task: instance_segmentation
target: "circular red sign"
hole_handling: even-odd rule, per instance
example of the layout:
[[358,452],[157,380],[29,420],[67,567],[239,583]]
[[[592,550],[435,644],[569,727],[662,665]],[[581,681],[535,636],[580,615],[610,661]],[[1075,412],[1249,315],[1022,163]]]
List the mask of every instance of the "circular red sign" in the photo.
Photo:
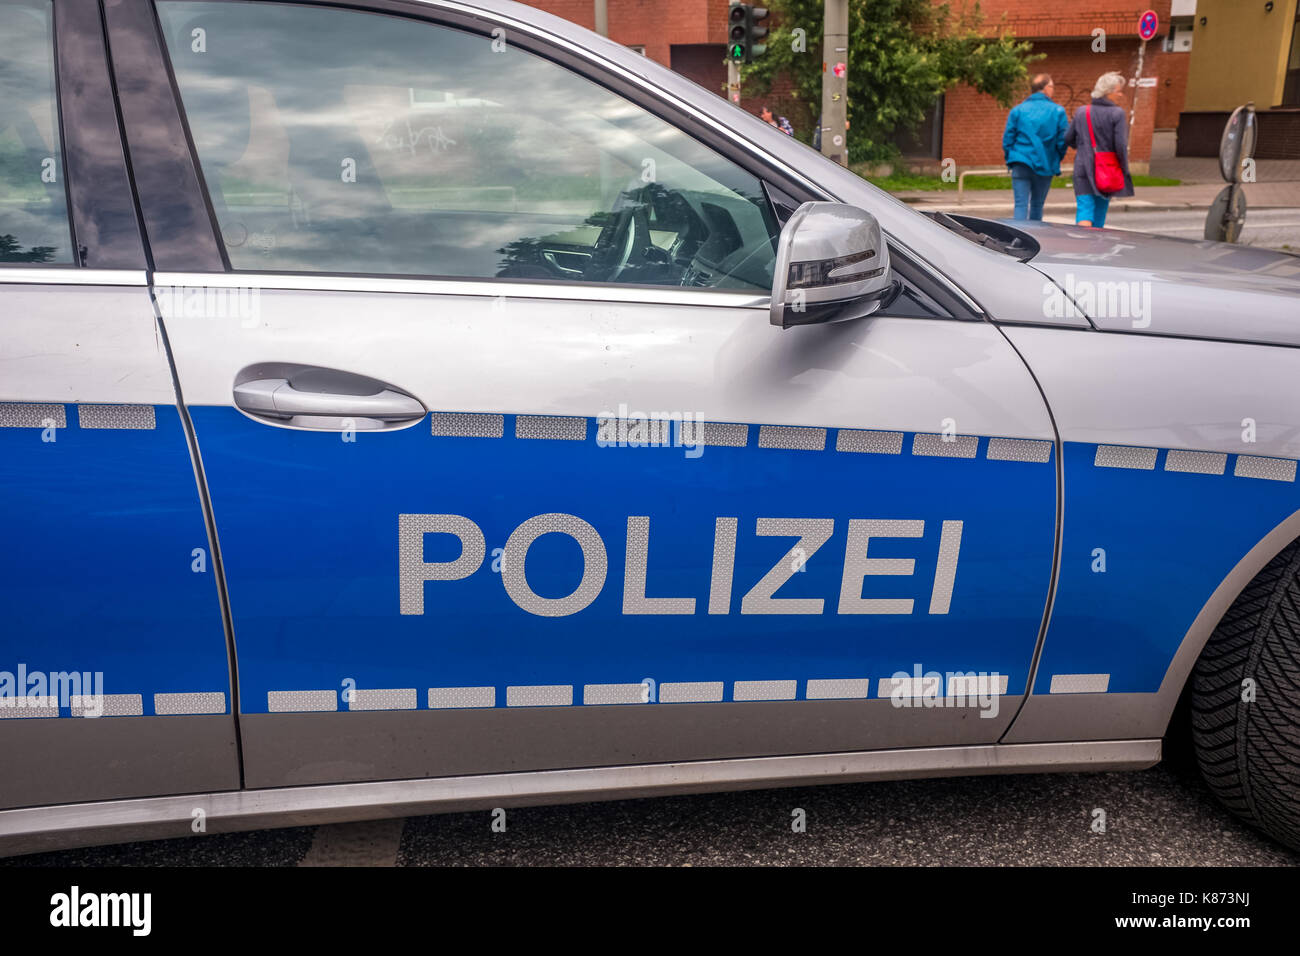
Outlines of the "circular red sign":
[[1140,16],[1138,28],[1139,36],[1144,40],[1150,40],[1156,35],[1159,25],[1159,19],[1157,13],[1153,10],[1148,9]]

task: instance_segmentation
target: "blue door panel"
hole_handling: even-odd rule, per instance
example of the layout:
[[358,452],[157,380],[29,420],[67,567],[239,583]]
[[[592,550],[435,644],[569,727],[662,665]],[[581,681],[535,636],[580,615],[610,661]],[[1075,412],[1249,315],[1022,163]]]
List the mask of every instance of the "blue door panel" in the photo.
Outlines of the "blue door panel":
[[[899,671],[980,671],[1008,675],[1008,693],[1023,693],[1051,572],[1055,509],[1053,463],[991,460],[983,438],[973,459],[912,455],[913,435],[903,435],[901,454],[837,452],[834,428],[821,451],[758,447],[759,426],[750,426],[745,447],[705,446],[695,459],[683,447],[601,447],[590,418],[582,441],[516,438],[514,416],[504,416],[502,438],[432,437],[428,420],[402,431],[354,435],[267,427],[223,406],[192,408],[226,566],[238,652],[243,712],[265,712],[270,692],[414,687],[422,709],[427,688],[495,687],[495,706],[504,706],[511,685],[571,685],[578,704],[583,684],[723,681],[728,701],[736,680],[794,680],[801,699],[808,679],[870,679],[871,686]],[[523,610],[508,596],[498,567],[510,532],[532,517],[553,512],[577,516],[597,530],[609,562],[604,585],[589,606],[568,616],[546,617]],[[399,613],[399,515],[460,515],[482,530],[486,556],[468,577],[425,583],[423,614]],[[914,573],[866,575],[859,596],[914,599],[911,614],[839,614],[849,518],[924,520],[921,538],[871,538],[868,557],[914,559]],[[741,614],[743,596],[797,543],[794,537],[759,537],[755,523],[761,518],[833,518],[833,535],[777,592],[775,598],[823,598],[821,614]],[[578,543],[565,534],[544,534],[527,551],[528,586],[544,598],[562,598],[578,587],[584,563]],[[649,516],[647,597],[695,598],[694,614],[623,614],[628,516]],[[729,614],[708,614],[717,517],[739,519]],[[964,523],[948,613],[929,612],[943,521]],[[422,539],[425,562],[452,562],[462,551],[455,535],[430,533]]]
[[[0,671],[102,673],[103,694],[139,695],[142,715],[154,714],[154,694],[217,695],[229,702],[229,670],[219,601],[208,551],[208,539],[187,444],[175,406],[94,406],[99,427],[85,427],[88,406],[65,405],[65,427],[0,427],[0,525],[4,530],[0,566]],[[119,427],[103,424],[103,409],[129,408],[141,421]],[[70,715],[66,700],[60,702],[60,716]]]
[[[1248,551],[1300,506],[1293,462],[1247,456],[1137,449],[1151,454],[1139,467],[1098,466],[1098,445],[1065,443],[1065,515],[1060,580],[1034,692],[1051,693],[1053,675],[1108,675],[1108,692],[1155,692],[1187,631],[1211,594]],[[1183,467],[1201,467],[1202,472],[1169,470]]]

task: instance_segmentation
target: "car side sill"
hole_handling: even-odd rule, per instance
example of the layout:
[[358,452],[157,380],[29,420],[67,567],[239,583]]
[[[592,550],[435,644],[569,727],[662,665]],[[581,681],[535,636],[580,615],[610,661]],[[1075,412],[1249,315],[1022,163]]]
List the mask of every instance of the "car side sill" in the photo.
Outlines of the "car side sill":
[[963,746],[703,761],[235,791],[30,808],[0,811],[0,857],[77,846],[189,836],[201,809],[206,833],[213,833],[508,807],[637,798],[662,795],[959,775],[1077,771],[1141,770],[1156,764],[1162,755],[1160,739]]

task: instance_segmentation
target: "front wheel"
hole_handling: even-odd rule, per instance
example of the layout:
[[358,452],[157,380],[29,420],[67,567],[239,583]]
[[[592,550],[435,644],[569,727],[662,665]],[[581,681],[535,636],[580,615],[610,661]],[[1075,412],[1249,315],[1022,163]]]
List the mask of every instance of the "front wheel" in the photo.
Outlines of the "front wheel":
[[1219,623],[1196,664],[1191,691],[1191,721],[1193,742],[1200,770],[1210,789],[1226,807],[1246,822],[1293,849],[1300,849],[1300,541],[1295,541],[1276,556],[1242,592]]

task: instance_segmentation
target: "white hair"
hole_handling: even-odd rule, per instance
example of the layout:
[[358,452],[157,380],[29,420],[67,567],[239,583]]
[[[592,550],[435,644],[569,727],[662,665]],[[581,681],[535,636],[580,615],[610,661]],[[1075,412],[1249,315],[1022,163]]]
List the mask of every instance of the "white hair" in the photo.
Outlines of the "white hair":
[[1093,99],[1103,98],[1125,86],[1127,81],[1120,72],[1108,72],[1098,77],[1091,95]]

